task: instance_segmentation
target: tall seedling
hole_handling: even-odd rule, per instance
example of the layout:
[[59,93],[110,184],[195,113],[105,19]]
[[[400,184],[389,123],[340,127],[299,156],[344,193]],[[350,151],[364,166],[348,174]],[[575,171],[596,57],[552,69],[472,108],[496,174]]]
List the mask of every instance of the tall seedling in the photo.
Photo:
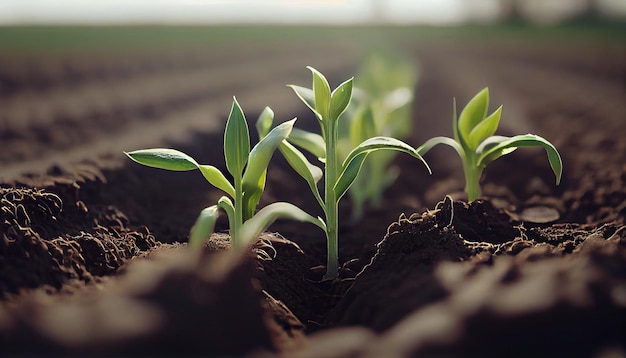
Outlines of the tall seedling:
[[330,86],[324,75],[312,67],[308,67],[313,76],[312,88],[290,85],[297,95],[315,114],[321,129],[321,135],[294,129],[289,137],[288,141],[316,156],[324,165],[324,196],[320,195],[317,184],[321,177],[322,170],[309,162],[299,149],[288,143],[279,148],[293,169],[305,179],[323,210],[326,218],[327,256],[327,269],[324,279],[334,279],[338,273],[338,202],[350,187],[357,176],[365,160],[370,153],[381,150],[393,150],[407,153],[419,159],[428,167],[426,163],[418,152],[407,144],[395,138],[379,136],[366,139],[351,150],[343,161],[340,160],[337,144],[338,140],[338,122],[351,101],[352,95],[353,78],[349,79],[342,83],[331,92]]
[[[198,169],[209,183],[228,194],[219,199],[217,204],[203,209],[190,233],[190,246],[199,247],[213,233],[220,207],[228,215],[231,243],[238,250],[255,239],[278,218],[288,218],[312,223],[325,229],[323,220],[311,216],[292,204],[284,202],[272,203],[255,213],[265,186],[267,166],[275,150],[291,133],[295,119],[281,124],[266,134],[251,150],[247,122],[239,103],[234,99],[226,125],[224,136],[224,151],[226,167],[233,178],[233,183],[229,182],[223,173],[215,166],[199,164],[190,156],[177,150],[160,148],[139,150],[125,153],[133,161],[147,166],[174,171],[188,171]],[[263,113],[272,112],[268,107]]]

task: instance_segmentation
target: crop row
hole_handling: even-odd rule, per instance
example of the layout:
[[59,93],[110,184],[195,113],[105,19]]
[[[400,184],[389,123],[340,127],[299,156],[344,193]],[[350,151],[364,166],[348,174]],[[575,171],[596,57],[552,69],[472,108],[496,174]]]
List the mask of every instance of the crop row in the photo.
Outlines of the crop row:
[[[0,105],[3,109],[0,117],[3,127],[0,133],[3,144],[13,149],[0,153],[0,160],[4,163],[17,163],[40,158],[54,149],[64,151],[82,145],[95,146],[94,141],[103,140],[107,137],[132,135],[141,138],[146,131],[163,133],[151,139],[155,141],[172,132],[165,123],[177,122],[175,131],[187,130],[202,117],[205,128],[213,113],[215,122],[219,122],[221,112],[215,109],[225,94],[234,92],[251,93],[255,96],[273,96],[272,92],[266,92],[263,88],[269,84],[277,85],[281,79],[294,76],[304,63],[312,60],[331,70],[349,63],[350,51],[333,51],[337,56],[327,57],[323,51],[279,51],[270,47],[267,51],[255,54],[249,53],[242,58],[236,56],[243,54],[238,50],[229,56],[217,55],[221,62],[176,69],[156,75],[146,74],[102,82],[94,81],[72,86],[61,85],[45,93],[23,92],[0,100]],[[162,128],[146,129],[146,123]],[[144,123],[142,128],[136,123]]]

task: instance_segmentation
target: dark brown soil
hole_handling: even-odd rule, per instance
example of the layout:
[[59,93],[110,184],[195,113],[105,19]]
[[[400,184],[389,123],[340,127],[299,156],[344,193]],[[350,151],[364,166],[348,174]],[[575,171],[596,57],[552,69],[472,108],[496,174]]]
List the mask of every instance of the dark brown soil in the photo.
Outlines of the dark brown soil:
[[[49,59],[0,54],[1,121],[0,226],[0,355],[104,356],[163,355],[343,357],[556,357],[626,357],[623,313],[626,306],[626,142],[623,44],[587,39],[579,42],[516,39],[458,41],[446,39],[436,43],[403,42],[422,69],[416,93],[414,134],[408,141],[416,146],[433,135],[449,135],[452,96],[461,104],[486,84],[491,88],[492,103],[505,105],[500,134],[537,133],[553,142],[564,156],[564,182],[557,188],[543,151],[522,149],[493,163],[483,176],[484,197],[469,204],[464,199],[460,161],[444,148],[428,155],[434,174],[430,177],[422,165],[407,156],[398,156],[394,164],[403,170],[380,208],[368,208],[364,221],[340,226],[340,278],[320,283],[326,258],[324,233],[312,226],[281,221],[270,227],[275,234],[264,234],[249,255],[229,250],[225,219],[202,253],[191,252],[184,243],[198,212],[221,197],[196,172],[172,173],[141,167],[126,160],[120,152],[150,146],[174,146],[207,163],[223,167],[221,129],[234,93],[251,119],[268,103],[285,119],[298,113],[301,128],[315,122],[284,87],[286,83],[309,83],[305,65],[315,65],[336,82],[351,74],[363,49],[333,45],[224,47],[220,53],[191,49],[178,53],[139,50],[96,57],[92,54],[56,54]],[[267,190],[260,205],[285,199],[318,215],[320,210],[305,186],[278,155],[268,171]],[[349,217],[350,204],[345,199],[340,206],[342,219]]]

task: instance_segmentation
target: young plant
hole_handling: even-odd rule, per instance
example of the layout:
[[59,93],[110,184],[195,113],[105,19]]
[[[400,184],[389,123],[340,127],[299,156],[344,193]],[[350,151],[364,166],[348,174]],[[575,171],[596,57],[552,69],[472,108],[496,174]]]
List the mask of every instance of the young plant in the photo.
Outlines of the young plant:
[[[353,99],[345,114],[346,119],[339,123],[339,147],[344,158],[352,148],[368,138],[375,136],[389,136],[403,140],[410,134],[412,125],[411,108],[410,104],[413,98],[413,91],[418,77],[413,64],[408,60],[379,53],[374,53],[367,58],[360,68]],[[348,191],[352,204],[352,221],[356,222],[362,218],[366,204],[376,207],[382,203],[384,191],[395,181],[399,174],[399,169],[391,164],[398,152],[385,151],[372,154],[363,165],[361,172]]]
[[430,139],[416,150],[423,156],[435,145],[444,144],[454,148],[462,159],[466,183],[465,190],[470,202],[481,196],[481,191],[479,182],[484,169],[491,162],[502,156],[510,153],[520,147],[542,146],[546,151],[550,165],[556,177],[556,185],[560,183],[562,172],[562,163],[560,155],[554,146],[544,138],[533,134],[517,135],[512,137],[494,136],[501,116],[502,106],[491,114],[487,116],[489,101],[489,90],[485,88],[472,98],[457,118],[455,101],[453,107],[453,132],[454,138],[442,137],[435,137]]
[[[353,78],[349,79],[342,83],[331,92],[330,86],[324,75],[312,67],[308,67],[313,76],[313,83],[312,88],[307,88],[291,85],[296,94],[315,114],[321,129],[321,135],[300,130],[293,130],[288,140],[317,157],[324,165],[324,198],[320,194],[316,184],[322,175],[322,170],[309,162],[299,149],[288,143],[281,145],[280,150],[294,170],[306,180],[314,195],[324,212],[326,220],[327,254],[327,270],[323,279],[334,279],[338,273],[338,205],[339,201],[354,182],[365,160],[370,153],[382,150],[393,150],[407,153],[419,159],[428,167],[426,163],[418,152],[407,144],[395,138],[379,136],[366,139],[351,150],[343,161],[340,160],[338,149],[338,125],[340,118],[350,103],[352,96]],[[266,123],[260,127],[270,128]]]
[[[143,165],[173,171],[188,171],[198,169],[208,182],[228,195],[220,198],[217,204],[202,210],[190,234],[190,246],[198,247],[212,234],[219,214],[218,209],[222,209],[227,213],[232,247],[239,249],[257,238],[261,232],[277,219],[286,218],[313,223],[321,228],[326,229],[323,220],[311,216],[292,204],[284,202],[273,203],[255,212],[265,187],[267,166],[276,148],[288,137],[291,132],[295,119],[281,124],[269,132],[250,150],[250,141],[248,127],[244,114],[238,102],[234,99],[226,125],[224,136],[224,153],[227,170],[233,176],[233,183],[229,182],[224,174],[215,166],[199,164],[190,156],[177,150],[160,148],[139,150],[125,153],[132,160]],[[267,115],[271,111],[268,107],[263,113]]]

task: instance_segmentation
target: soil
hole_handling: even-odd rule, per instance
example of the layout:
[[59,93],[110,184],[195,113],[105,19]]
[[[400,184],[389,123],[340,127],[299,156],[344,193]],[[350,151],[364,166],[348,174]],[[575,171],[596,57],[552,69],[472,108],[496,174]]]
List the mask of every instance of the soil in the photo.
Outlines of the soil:
[[[334,44],[225,46],[221,49],[133,50],[107,54],[57,53],[45,57],[0,53],[1,162],[0,184],[0,353],[4,356],[96,356],[161,355],[339,357],[556,357],[626,357],[624,311],[626,304],[626,124],[624,45],[597,39],[578,42],[495,38],[488,40],[421,42],[402,42],[421,69],[414,107],[414,131],[408,142],[418,145],[431,136],[450,134],[452,96],[461,104],[488,84],[492,103],[505,105],[500,134],[537,133],[554,143],[564,159],[563,183],[557,187],[542,150],[522,149],[490,165],[483,178],[484,197],[469,204],[465,201],[460,161],[444,148],[428,154],[433,176],[411,157],[399,155],[394,162],[402,171],[379,207],[367,209],[364,220],[340,226],[340,278],[321,282],[326,246],[323,233],[313,226],[279,221],[245,254],[230,251],[225,219],[201,253],[188,250],[185,241],[198,212],[221,197],[196,172],[174,173],[141,167],[126,160],[120,152],[151,146],[172,146],[224,170],[221,129],[234,93],[250,118],[269,103],[281,118],[299,115],[298,126],[314,128],[314,120],[283,86],[287,83],[309,83],[305,65],[314,65],[336,83],[353,71],[365,49]],[[280,156],[274,156],[261,205],[285,199],[316,215],[321,213],[309,191]],[[350,200],[341,201],[341,217],[350,217]]]

